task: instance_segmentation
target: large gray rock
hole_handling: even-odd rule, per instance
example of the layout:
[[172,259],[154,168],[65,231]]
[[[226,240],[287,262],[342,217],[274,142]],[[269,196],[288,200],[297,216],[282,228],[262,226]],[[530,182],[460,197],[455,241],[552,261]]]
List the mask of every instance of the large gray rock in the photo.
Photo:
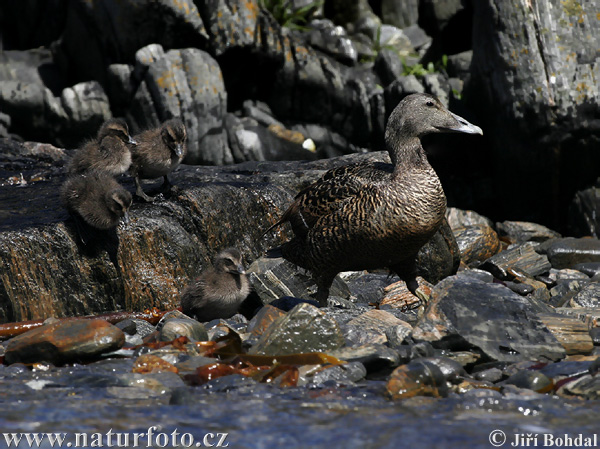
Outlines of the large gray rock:
[[485,283],[472,278],[455,276],[446,279],[434,287],[431,300],[424,316],[413,330],[413,338],[418,341],[429,341],[436,347],[460,350],[469,347],[477,349],[493,360],[514,362],[518,361],[543,358],[555,360],[565,357],[565,351],[553,335],[536,316],[536,310],[527,299],[498,284]]
[[[501,165],[512,164],[511,170],[498,170],[494,176],[494,182],[503,199],[512,203],[513,215],[529,221],[548,223],[562,215],[559,211],[563,210],[575,191],[593,183],[597,176],[600,121],[596,112],[600,77],[600,38],[597,3],[553,0],[513,3],[502,0],[472,1],[475,12],[473,39],[472,83],[465,97],[477,109],[489,139],[496,163]],[[516,197],[522,198],[517,204],[508,199]],[[556,191],[557,197],[547,193]],[[536,208],[529,207],[535,201]]]

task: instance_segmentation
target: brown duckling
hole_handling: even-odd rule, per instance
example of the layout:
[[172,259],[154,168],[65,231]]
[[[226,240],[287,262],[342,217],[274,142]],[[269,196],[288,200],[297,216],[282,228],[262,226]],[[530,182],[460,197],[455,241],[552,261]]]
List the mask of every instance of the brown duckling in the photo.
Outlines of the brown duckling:
[[82,174],[71,176],[62,187],[61,194],[64,203],[69,212],[77,218],[82,219],[87,225],[100,230],[108,230],[116,227],[122,218],[128,220],[128,210],[132,203],[132,195],[126,190],[108,173],[100,171],[89,171]]
[[104,123],[98,132],[96,139],[87,142],[76,152],[68,166],[68,172],[72,174],[82,173],[89,170],[100,170],[116,176],[126,172],[130,167],[132,160],[131,152],[128,145],[135,145],[136,141],[129,135],[128,127],[125,121],[121,119],[110,119]]
[[250,285],[245,272],[240,251],[235,248],[228,248],[217,255],[214,261],[214,266],[202,272],[200,276],[183,290],[181,298],[182,312],[203,322],[219,318],[228,318],[237,313],[239,307],[250,292]]
[[390,115],[385,132],[385,141],[392,163],[356,163],[330,170],[320,179],[299,193],[281,218],[271,229],[286,222],[290,222],[295,237],[278,248],[271,250],[271,254],[281,253],[284,258],[311,272],[318,288],[316,298],[322,305],[326,304],[330,287],[336,274],[343,271],[388,268],[406,282],[411,292],[415,294],[418,287],[415,264],[417,252],[437,231],[445,216],[446,198],[439,179],[428,161],[420,140],[422,136],[432,133],[457,132],[482,135],[481,129],[447,110],[436,97],[425,94],[413,94],[404,98]]
[[154,179],[162,176],[164,180],[162,190],[168,189],[170,185],[167,175],[173,171],[181,162],[187,153],[187,134],[185,125],[178,117],[167,121],[158,128],[147,130],[135,136],[138,145],[132,149],[132,161],[131,172],[134,177],[136,185],[136,194],[149,202],[155,199],[144,193],[139,179]]

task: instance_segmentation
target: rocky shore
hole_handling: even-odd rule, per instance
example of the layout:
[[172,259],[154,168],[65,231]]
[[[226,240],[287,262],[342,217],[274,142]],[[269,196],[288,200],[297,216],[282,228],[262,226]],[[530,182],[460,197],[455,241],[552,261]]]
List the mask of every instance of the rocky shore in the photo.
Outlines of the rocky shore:
[[[0,324],[1,440],[21,432],[62,432],[73,446],[80,432],[105,444],[109,431],[138,437],[147,447],[216,447],[217,435],[232,448],[327,448],[446,447],[535,446],[551,440],[564,446],[593,446],[600,389],[600,254],[597,174],[599,57],[597,7],[590,3],[552,0],[525,2],[444,0],[287,2],[159,0],[144,8],[136,1],[23,0],[4,5],[0,61]],[[418,255],[419,298],[388,272],[346,272],[336,277],[327,306],[318,308],[310,275],[284,260],[264,257],[267,250],[292,237],[287,225],[265,235],[297,193],[329,169],[354,162],[390,160],[382,148],[386,119],[401,98],[416,91],[433,94],[452,110],[484,128],[484,137],[432,136],[422,142],[449,198],[446,223]],[[188,158],[170,177],[174,187],[151,204],[134,200],[128,223],[84,246],[59,197],[67,163],[77,147],[111,117],[123,117],[133,133],[180,116],[188,131]],[[253,290],[234,317],[200,323],[178,311],[181,290],[225,247],[240,248]],[[133,195],[134,181],[126,174],[118,180]],[[154,195],[158,183],[144,187]]]

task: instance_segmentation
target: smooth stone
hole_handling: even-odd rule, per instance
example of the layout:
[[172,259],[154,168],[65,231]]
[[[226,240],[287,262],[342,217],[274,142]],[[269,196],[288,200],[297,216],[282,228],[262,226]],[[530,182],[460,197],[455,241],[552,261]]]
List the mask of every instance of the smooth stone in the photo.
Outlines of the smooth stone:
[[392,348],[397,348],[401,346],[405,341],[407,337],[412,333],[412,327],[409,323],[405,323],[390,327],[386,329],[387,344]]
[[581,263],[573,265],[573,269],[583,273],[590,277],[596,276],[596,275],[600,274],[600,262],[590,262],[586,263]]
[[405,365],[401,365],[393,371],[386,385],[386,389],[389,396],[394,400],[403,399],[419,396],[445,397],[448,393],[448,388],[445,377],[440,368],[433,364],[420,362],[419,360],[415,360]]
[[494,281],[494,276],[490,272],[480,269],[473,268],[469,269],[466,269],[457,273],[456,276],[460,278],[469,278],[474,280],[478,280],[483,282],[490,283]]
[[13,338],[8,343],[4,358],[6,365],[18,362],[25,363],[32,363],[44,361],[56,364],[61,364],[94,358],[108,352],[114,351],[122,347],[125,342],[125,337],[122,331],[115,326],[101,319],[76,319],[72,320],[60,321],[39,327]]
[[489,271],[497,278],[503,280],[508,280],[512,277],[509,273],[509,270],[516,269],[523,271],[532,277],[549,271],[552,266],[548,259],[545,255],[536,253],[536,244],[532,242],[528,242],[521,244],[516,244],[490,258],[482,264],[479,268]]
[[539,242],[562,237],[559,233],[539,224],[529,222],[515,221],[504,221],[496,224],[496,228],[499,236],[507,239],[512,243],[521,243],[529,241]]
[[549,272],[548,277],[554,281],[554,282],[558,282],[562,280],[582,279],[586,280],[590,278],[588,275],[578,270],[574,269],[558,269],[552,268]]
[[595,327],[590,330],[590,336],[592,339],[594,346],[600,346],[600,327]]
[[361,272],[347,272],[340,274],[341,278],[345,281],[351,293],[351,297],[356,299],[356,304],[367,304],[380,302],[384,295],[385,289],[397,280],[388,274]]
[[553,268],[561,269],[564,268],[571,268],[580,263],[591,263],[600,262],[600,240],[593,238],[566,238],[562,239],[549,240],[538,249],[545,252]]
[[199,367],[210,364],[215,363],[216,359],[208,357],[200,356],[192,356],[188,358],[178,362],[176,366],[180,373],[187,372],[194,372]]
[[525,296],[533,292],[534,292],[535,288],[530,285],[508,281],[505,281],[504,284],[510,289],[514,292],[522,296]]
[[570,382],[565,383],[564,385],[560,387],[557,393],[562,396],[570,397],[574,396],[588,400],[596,400],[600,399],[600,376],[596,375],[594,376],[587,374]]
[[530,298],[521,297],[502,285],[486,283],[456,276],[452,276],[437,284],[434,288],[431,300],[423,317],[415,327],[412,336],[416,341],[427,341],[440,349],[464,350],[468,347],[476,348],[492,360],[515,362],[519,360],[544,357],[553,361],[565,357],[565,351],[547,327],[537,318],[538,306],[532,302]]
[[473,374],[473,377],[477,380],[490,382],[495,383],[499,381],[503,378],[503,374],[501,369],[496,368],[488,368],[490,369],[483,370]]
[[511,385],[532,390],[541,393],[547,393],[553,388],[553,384],[552,380],[542,373],[537,371],[522,370],[511,376],[500,384],[505,385]]
[[126,335],[132,336],[137,333],[137,328],[136,324],[133,320],[129,319],[126,319],[115,324],[115,326],[122,330]]
[[561,361],[559,362],[549,364],[539,370],[542,373],[555,381],[562,378],[577,376],[587,373],[594,362],[588,361]]
[[463,367],[460,363],[452,359],[447,357],[438,356],[436,357],[428,357],[420,358],[413,360],[416,362],[421,362],[427,364],[431,364],[439,368],[443,375],[446,381],[452,382],[461,377],[466,375],[466,372]]
[[[387,334],[388,329],[398,326],[402,326],[408,330],[407,335],[412,330],[412,326],[408,323],[383,310],[372,309],[352,319],[346,323],[345,330],[345,338],[354,344],[364,344],[369,342],[377,344],[383,344],[387,342]],[[349,338],[348,329],[372,334],[370,338]]]
[[142,338],[146,337],[146,336],[151,334],[156,331],[156,327],[144,320],[137,319],[133,319],[130,321],[133,321],[136,325],[136,333]]
[[159,341],[172,341],[179,337],[184,336],[194,341],[208,341],[208,334],[203,324],[195,320],[189,319],[181,319],[173,318],[164,322],[164,323],[160,332]]
[[342,347],[344,343],[344,338],[341,330],[336,321],[325,314],[316,307],[302,302],[284,316],[277,319],[266,329],[257,342],[249,351],[250,354],[279,355],[313,352],[325,352]]
[[271,305],[266,305],[260,309],[258,313],[251,319],[248,325],[247,331],[253,336],[258,336],[262,335],[269,326],[275,321],[279,318],[285,316],[285,312],[279,308],[275,307]]
[[361,346],[345,347],[334,350],[327,351],[327,354],[342,360],[349,362],[359,362],[363,364],[369,373],[372,373],[396,367],[400,362],[400,358],[398,352],[384,345],[372,344],[366,344]]
[[453,228],[453,232],[457,242],[460,252],[462,261],[469,266],[475,266],[483,262],[497,253],[501,249],[500,241],[497,234],[490,226],[483,224],[477,224],[464,227]]

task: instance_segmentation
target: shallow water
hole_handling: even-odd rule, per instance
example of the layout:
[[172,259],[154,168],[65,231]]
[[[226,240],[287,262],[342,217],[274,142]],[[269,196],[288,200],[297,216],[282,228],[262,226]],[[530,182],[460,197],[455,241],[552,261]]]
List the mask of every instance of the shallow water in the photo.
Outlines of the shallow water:
[[[600,404],[596,401],[583,402],[527,392],[500,393],[492,391],[479,390],[442,399],[416,398],[393,402],[385,398],[383,382],[365,381],[358,385],[343,386],[332,384],[313,387],[283,388],[261,384],[240,376],[229,376],[195,387],[184,385],[178,376],[173,373],[144,375],[131,374],[131,360],[119,360],[65,368],[53,368],[47,372],[32,372],[18,366],[0,367],[0,381],[3,386],[0,396],[0,447],[6,447],[11,433],[28,432],[47,433],[63,433],[73,447],[91,447],[94,438],[109,448],[107,431],[112,430],[112,447],[179,447],[188,447],[193,437],[193,447],[206,447],[206,443],[216,446],[220,437],[231,448],[430,448],[490,448],[490,432],[501,429],[506,435],[508,448],[518,434],[536,434],[538,445],[542,446],[544,434],[592,437],[598,431],[597,414]],[[39,447],[52,448],[47,436],[43,436]],[[136,446],[132,443],[136,433],[144,433]],[[20,445],[7,447],[31,447],[23,436]],[[146,435],[153,426],[151,439]]]

